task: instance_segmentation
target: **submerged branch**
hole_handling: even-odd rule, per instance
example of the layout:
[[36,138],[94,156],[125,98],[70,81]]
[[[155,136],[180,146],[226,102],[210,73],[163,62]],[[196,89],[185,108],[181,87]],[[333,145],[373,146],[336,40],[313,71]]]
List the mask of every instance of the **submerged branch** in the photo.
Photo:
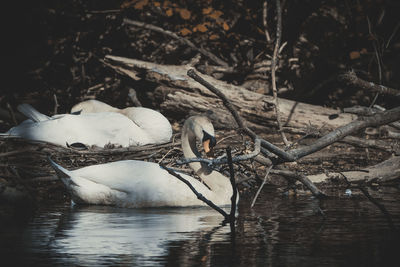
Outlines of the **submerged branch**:
[[235,179],[233,166],[231,152],[231,148],[227,146],[226,150],[229,168],[230,177],[230,181],[232,186],[231,208],[231,210],[229,216],[229,221],[231,224],[231,228],[233,228],[235,220],[236,207],[237,193],[237,188]]
[[271,170],[271,173],[283,176],[287,178],[291,178],[297,180],[306,186],[312,193],[315,197],[320,198],[324,197],[327,195],[324,193],[316,187],[310,179],[305,175],[295,172],[283,170]]

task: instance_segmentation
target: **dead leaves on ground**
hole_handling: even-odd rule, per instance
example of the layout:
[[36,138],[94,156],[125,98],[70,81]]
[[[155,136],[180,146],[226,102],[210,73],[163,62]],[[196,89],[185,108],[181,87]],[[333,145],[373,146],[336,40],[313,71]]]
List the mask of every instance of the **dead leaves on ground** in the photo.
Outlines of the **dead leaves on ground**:
[[163,1],[139,0],[129,0],[121,3],[121,8],[124,9],[132,8],[135,10],[143,10],[146,8],[155,8],[157,9],[168,18],[176,17],[182,19],[183,23],[180,25],[180,30],[178,30],[181,36],[189,36],[196,32],[204,34],[208,33],[209,40],[216,40],[220,38],[221,32],[226,32],[230,30],[229,21],[226,21],[223,17],[224,13],[222,11],[214,9],[211,5],[212,0],[204,1],[205,7],[199,12],[196,10],[190,10],[186,7],[182,7],[175,3],[167,0]]

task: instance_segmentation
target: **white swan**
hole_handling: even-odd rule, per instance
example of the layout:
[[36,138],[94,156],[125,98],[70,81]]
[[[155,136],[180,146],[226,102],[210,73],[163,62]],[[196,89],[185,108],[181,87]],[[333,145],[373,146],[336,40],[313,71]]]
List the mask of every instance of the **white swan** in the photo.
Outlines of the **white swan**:
[[[161,207],[168,206],[173,207],[196,206],[206,205],[201,201],[195,195],[188,186],[155,163],[133,160],[127,160],[90,166],[71,171],[65,169],[49,159],[53,168],[68,190],[74,202],[79,203],[110,205],[135,208],[140,207]],[[232,187],[228,178],[204,165],[194,162],[189,165],[202,179],[203,183],[188,175],[180,174],[193,185],[196,190],[217,205],[226,205],[231,203]],[[204,150],[208,152],[215,144],[214,131],[213,126],[207,118],[202,116],[194,116],[187,119],[182,129],[182,149],[186,158],[192,158],[200,155],[196,147],[196,138],[203,141]]]
[[[81,143],[87,145],[94,145],[102,147],[108,144],[120,145],[124,147],[151,144],[164,143],[169,141],[171,136],[171,132],[165,132],[159,135],[155,135],[148,129],[143,129],[127,117],[119,113],[112,112],[92,113],[87,113],[79,115],[62,114],[49,117],[39,112],[28,104],[18,105],[18,109],[30,119],[23,122],[2,135],[16,136],[31,140],[43,141],[60,145],[65,146],[75,143]],[[149,123],[153,117],[148,117]]]
[[170,124],[167,118],[160,113],[154,110],[148,108],[140,107],[130,107],[123,109],[119,109],[111,106],[103,102],[96,100],[88,100],[79,103],[73,106],[71,110],[71,114],[99,113],[100,112],[114,112],[122,114],[126,116],[130,119],[152,138],[153,140],[157,140],[157,143],[164,143],[169,142],[172,135],[172,129]]

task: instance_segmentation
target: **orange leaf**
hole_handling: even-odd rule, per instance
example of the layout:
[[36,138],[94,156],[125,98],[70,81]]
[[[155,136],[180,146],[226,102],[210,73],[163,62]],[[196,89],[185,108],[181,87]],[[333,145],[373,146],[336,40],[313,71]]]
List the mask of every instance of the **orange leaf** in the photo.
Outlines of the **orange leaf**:
[[134,5],[135,10],[136,9],[140,9],[138,10],[144,9],[142,8],[148,4],[148,0],[142,0],[138,2]]
[[156,7],[160,7],[161,6],[160,2],[154,2],[154,6]]
[[226,32],[227,31],[230,29],[229,25],[225,22],[223,24],[223,28]]
[[126,1],[121,4],[121,7],[122,9],[130,7],[130,6],[136,2],[136,0],[132,0],[134,1]]
[[208,30],[206,26],[204,24],[200,24],[196,26],[197,30],[201,32],[206,32]]
[[189,29],[185,28],[181,29],[183,30],[180,30],[181,35],[184,36],[188,35],[192,33]]
[[188,10],[183,8],[179,10],[180,15],[182,19],[186,20],[190,19],[191,15],[191,12]]
[[219,36],[215,34],[212,35],[208,38],[211,40],[215,40],[219,38]]
[[349,56],[351,60],[353,60],[359,58],[360,58],[360,52],[356,51],[351,51],[353,52],[350,52]]
[[360,54],[367,54],[368,52],[366,48],[362,48],[360,52]]
[[169,18],[170,17],[173,15],[173,10],[170,8],[166,10],[166,14]]
[[224,13],[218,10],[215,11],[208,16],[214,19],[217,19]]
[[164,0],[163,5],[164,8],[170,6],[171,5],[170,1],[165,1]]
[[213,7],[208,7],[210,8],[204,8],[202,9],[202,13],[203,15],[207,15],[211,13],[213,9],[211,8]]

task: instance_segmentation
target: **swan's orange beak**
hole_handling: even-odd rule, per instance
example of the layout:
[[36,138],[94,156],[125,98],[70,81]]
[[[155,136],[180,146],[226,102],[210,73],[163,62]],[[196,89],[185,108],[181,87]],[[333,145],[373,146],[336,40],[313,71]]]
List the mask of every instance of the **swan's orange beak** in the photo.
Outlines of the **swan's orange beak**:
[[210,145],[210,139],[208,139],[203,142],[203,147],[206,154],[210,153],[211,150]]
[[204,135],[202,141],[203,147],[205,152],[208,157],[213,157],[213,148],[216,144],[216,141],[215,137],[209,134],[205,131],[203,130]]
[[213,145],[210,139],[206,139],[208,140],[203,141],[203,147],[205,152],[208,157],[214,157],[213,149]]

